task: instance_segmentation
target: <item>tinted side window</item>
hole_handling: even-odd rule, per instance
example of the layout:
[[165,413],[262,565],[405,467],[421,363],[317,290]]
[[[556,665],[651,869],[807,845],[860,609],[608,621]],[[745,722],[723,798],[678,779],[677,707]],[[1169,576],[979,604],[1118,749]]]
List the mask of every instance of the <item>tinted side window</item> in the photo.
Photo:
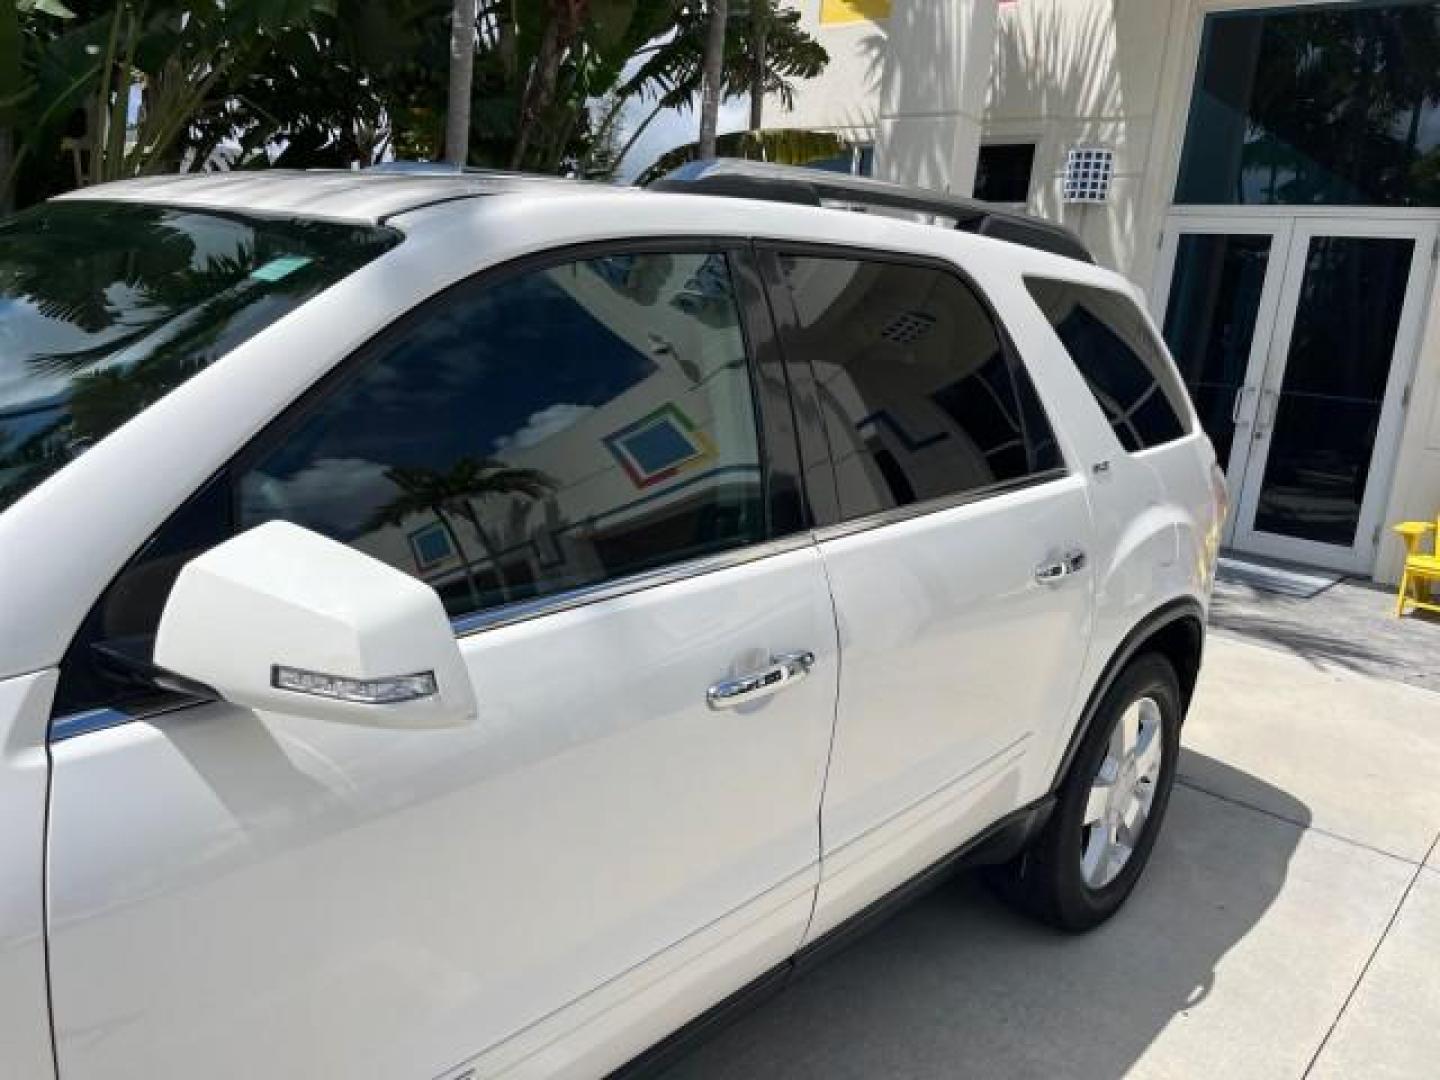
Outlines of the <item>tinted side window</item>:
[[470,282],[437,299],[353,360],[340,378],[270,432],[184,505],[127,565],[89,614],[63,662],[54,713],[61,716],[100,705],[146,711],[171,700],[131,674],[133,660],[147,660],[163,604],[182,565],[238,531],[271,519],[290,520],[358,548],[435,586],[452,615],[543,595],[765,539],[769,530],[746,350],[724,254],[622,254],[570,263],[493,283]]
[[745,347],[726,258],[713,254],[621,254],[568,263],[492,284],[476,283],[451,292],[381,344],[283,436],[250,459],[237,478],[239,529],[280,517],[339,539],[433,585],[453,615],[553,593],[763,539],[766,533],[761,467]]
[[1086,381],[1124,448],[1132,452],[1179,438],[1188,432],[1184,393],[1137,306],[1128,298],[1111,290],[1046,279],[1025,278],[1027,286]]
[[986,489],[1047,473],[1062,465],[1056,442],[1027,373],[1003,343],[987,310],[971,289],[953,274],[931,268],[830,257],[780,256],[779,263],[795,309],[793,321],[781,331],[790,362],[812,364],[838,477],[841,517],[848,519],[919,501]]

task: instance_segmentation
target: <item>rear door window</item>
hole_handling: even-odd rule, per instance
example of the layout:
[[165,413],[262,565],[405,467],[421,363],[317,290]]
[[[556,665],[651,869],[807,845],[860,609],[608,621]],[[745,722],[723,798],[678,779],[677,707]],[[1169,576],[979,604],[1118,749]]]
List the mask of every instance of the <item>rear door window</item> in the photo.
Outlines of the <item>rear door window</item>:
[[972,288],[954,274],[937,267],[837,257],[781,254],[777,261],[781,287],[793,306],[793,318],[782,319],[781,339],[790,363],[808,365],[813,371],[839,488],[839,519],[848,520],[928,500],[983,493],[1056,475],[1063,465],[1054,434],[1026,370],[1005,341],[990,312]]

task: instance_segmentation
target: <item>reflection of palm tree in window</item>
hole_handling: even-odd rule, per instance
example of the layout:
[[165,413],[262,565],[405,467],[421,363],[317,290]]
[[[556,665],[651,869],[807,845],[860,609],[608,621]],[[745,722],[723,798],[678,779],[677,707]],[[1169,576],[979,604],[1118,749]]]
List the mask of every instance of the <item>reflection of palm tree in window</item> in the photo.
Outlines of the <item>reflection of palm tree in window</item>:
[[[1231,81],[1220,95],[1223,105],[1245,112],[1245,143],[1231,201],[1283,203],[1372,202],[1425,204],[1433,179],[1434,143],[1421,126],[1440,101],[1440,85],[1434,76],[1440,57],[1440,23],[1431,5],[1395,6],[1363,10],[1350,7],[1241,16],[1213,33],[1225,34],[1223,46],[1237,53],[1244,46],[1254,50],[1254,71],[1248,85]],[[1245,94],[1244,100],[1230,100],[1229,93]]]
[[384,474],[401,492],[376,512],[370,527],[397,526],[413,515],[428,512],[434,514],[445,531],[465,574],[471,610],[481,607],[480,592],[471,560],[466,553],[454,524],[454,516],[462,517],[469,523],[493,567],[502,601],[511,600],[508,584],[497,546],[480,520],[477,504],[491,497],[506,496],[539,500],[555,488],[555,481],[539,470],[511,467],[491,458],[476,459],[465,456],[444,473],[428,468],[395,466]]

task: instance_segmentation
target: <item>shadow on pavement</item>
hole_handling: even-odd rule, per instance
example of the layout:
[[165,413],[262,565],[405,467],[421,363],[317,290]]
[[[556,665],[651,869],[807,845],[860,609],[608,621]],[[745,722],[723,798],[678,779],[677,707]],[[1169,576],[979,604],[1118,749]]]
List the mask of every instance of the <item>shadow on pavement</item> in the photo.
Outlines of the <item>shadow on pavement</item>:
[[1354,579],[1345,579],[1309,598],[1286,596],[1224,579],[1217,581],[1210,612],[1210,625],[1227,633],[1296,655],[1318,668],[1330,665],[1359,673],[1398,680],[1440,691],[1440,620],[1426,612],[1412,611],[1402,618],[1396,618],[1394,590]]
[[669,1078],[787,1078],[1120,1077],[1132,1067],[1163,1029],[1209,996],[1217,963],[1260,919],[1277,897],[1310,812],[1300,801],[1217,761],[1187,752],[1181,769],[1231,781],[1228,790],[1268,788],[1266,806],[1284,809],[1283,821],[1185,786],[1178,786],[1150,866],[1128,904],[1110,923],[1087,935],[1063,935],[1010,912],[971,873],[943,887],[809,974],[686,1058],[665,1075]]

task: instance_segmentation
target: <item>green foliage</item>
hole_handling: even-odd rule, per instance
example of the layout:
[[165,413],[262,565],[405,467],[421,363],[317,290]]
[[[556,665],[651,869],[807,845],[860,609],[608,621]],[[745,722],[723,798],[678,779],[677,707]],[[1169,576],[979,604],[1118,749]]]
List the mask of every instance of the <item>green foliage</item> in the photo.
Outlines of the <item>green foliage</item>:
[[[0,212],[84,184],[157,172],[219,168],[364,166],[391,157],[438,160],[445,124],[451,3],[438,0],[0,0]],[[698,93],[704,6],[701,0],[478,0],[469,163],[477,165],[608,175],[621,155],[616,131],[624,106],[637,99],[659,107],[691,104]],[[800,30],[798,13],[776,6],[780,0],[752,0],[773,11],[766,43],[765,90],[785,100],[795,79],[812,77],[827,62],[823,49]],[[728,97],[748,92],[755,71],[749,2],[737,0],[729,27],[723,90]]]

